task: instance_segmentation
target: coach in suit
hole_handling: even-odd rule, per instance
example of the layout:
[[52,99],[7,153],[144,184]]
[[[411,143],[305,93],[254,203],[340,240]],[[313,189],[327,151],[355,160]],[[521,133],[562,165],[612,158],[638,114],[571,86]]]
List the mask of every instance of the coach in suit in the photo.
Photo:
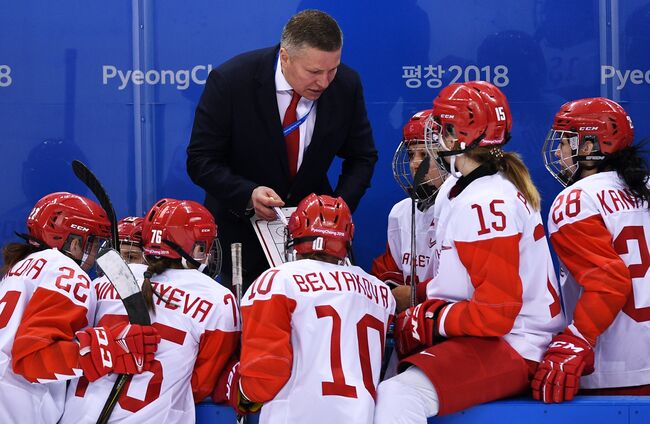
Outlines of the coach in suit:
[[[205,205],[212,212],[218,225],[219,238],[225,251],[221,277],[227,286],[231,277],[229,247],[231,242],[241,242],[245,287],[269,267],[248,218],[254,213],[267,220],[275,220],[274,206],[294,206],[311,192],[341,196],[353,211],[369,186],[377,156],[370,125],[367,116],[360,78],[355,71],[341,63],[342,34],[337,22],[323,11],[305,10],[293,16],[283,30],[280,45],[245,53],[231,59],[211,72],[196,110],[191,138],[187,151],[187,171],[192,180],[206,191]],[[343,158],[342,171],[335,189],[328,183],[327,172],[335,155]]]

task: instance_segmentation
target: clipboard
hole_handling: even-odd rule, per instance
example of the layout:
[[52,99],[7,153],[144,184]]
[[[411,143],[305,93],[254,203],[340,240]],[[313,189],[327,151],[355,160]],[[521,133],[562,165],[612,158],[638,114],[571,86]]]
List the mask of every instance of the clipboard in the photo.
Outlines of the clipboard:
[[[264,220],[254,215],[251,218],[251,223],[260,243],[270,267],[275,267],[287,261],[284,252],[285,232],[285,225],[278,219],[271,221]],[[297,207],[291,207],[289,208],[278,208],[288,220]]]

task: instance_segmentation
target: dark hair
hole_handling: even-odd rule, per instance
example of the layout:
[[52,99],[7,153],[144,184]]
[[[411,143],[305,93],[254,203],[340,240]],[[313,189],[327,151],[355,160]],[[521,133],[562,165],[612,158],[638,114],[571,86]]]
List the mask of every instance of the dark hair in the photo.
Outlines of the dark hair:
[[531,178],[530,173],[518,154],[510,152],[505,152],[499,147],[477,147],[465,152],[466,156],[488,166],[494,170],[500,171],[516,188],[524,197],[528,203],[536,211],[540,211],[541,198],[539,193]]
[[324,12],[312,9],[302,11],[291,17],[283,29],[281,37],[281,46],[288,50],[295,49],[300,49],[304,47],[310,47],[327,52],[333,52],[341,49],[343,42],[343,37],[342,32],[338,24],[331,16]]
[[309,259],[324,262],[335,264],[338,264],[341,260],[334,256],[328,254],[315,252],[303,254],[298,254],[299,259]]
[[13,266],[31,254],[44,249],[42,247],[38,247],[31,244],[13,242],[8,244],[2,249],[3,263],[2,267],[0,269],[0,278],[3,278],[10,270]]
[[[144,278],[142,286],[142,293],[145,299],[145,303],[150,310],[154,310],[153,298],[154,292],[151,282],[151,277],[156,274],[160,274],[170,268],[181,268],[180,262],[178,259],[174,259],[163,257],[156,257],[148,255],[146,257],[146,261],[148,265],[147,269],[144,273]],[[155,294],[159,297],[157,293]]]
[[647,138],[644,142],[624,148],[616,152],[606,155],[605,159],[598,164],[598,172],[602,171],[611,170],[616,171],[619,176],[625,183],[634,198],[641,202],[647,202],[650,209],[650,191],[647,186],[650,176],[650,171],[647,163],[643,155],[648,153],[645,147],[649,144]]

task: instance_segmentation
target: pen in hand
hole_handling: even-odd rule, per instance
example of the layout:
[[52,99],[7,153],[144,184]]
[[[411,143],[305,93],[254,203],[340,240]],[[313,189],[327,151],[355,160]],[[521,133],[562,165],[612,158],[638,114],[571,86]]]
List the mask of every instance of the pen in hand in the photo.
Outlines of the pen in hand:
[[274,210],[278,218],[282,223],[284,226],[288,225],[288,222],[284,214],[279,207],[273,207]]

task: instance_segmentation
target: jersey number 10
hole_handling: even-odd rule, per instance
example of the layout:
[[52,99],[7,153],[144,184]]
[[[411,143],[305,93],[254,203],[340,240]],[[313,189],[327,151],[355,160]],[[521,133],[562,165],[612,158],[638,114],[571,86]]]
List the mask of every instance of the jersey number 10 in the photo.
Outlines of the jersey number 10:
[[[352,398],[357,398],[357,388],[352,385],[348,385],[343,372],[341,354],[341,318],[337,311],[330,305],[320,305],[315,307],[316,314],[319,319],[328,317],[332,319],[332,327],[330,349],[330,363],[333,381],[322,381],[322,396],[342,396]],[[368,330],[373,329],[377,331],[381,342],[381,348],[380,352],[384,352],[384,342],[385,338],[384,323],[370,314],[366,314],[356,323],[356,331],[360,364],[364,386],[374,399],[376,391],[372,373],[372,366],[370,356],[368,337]]]

